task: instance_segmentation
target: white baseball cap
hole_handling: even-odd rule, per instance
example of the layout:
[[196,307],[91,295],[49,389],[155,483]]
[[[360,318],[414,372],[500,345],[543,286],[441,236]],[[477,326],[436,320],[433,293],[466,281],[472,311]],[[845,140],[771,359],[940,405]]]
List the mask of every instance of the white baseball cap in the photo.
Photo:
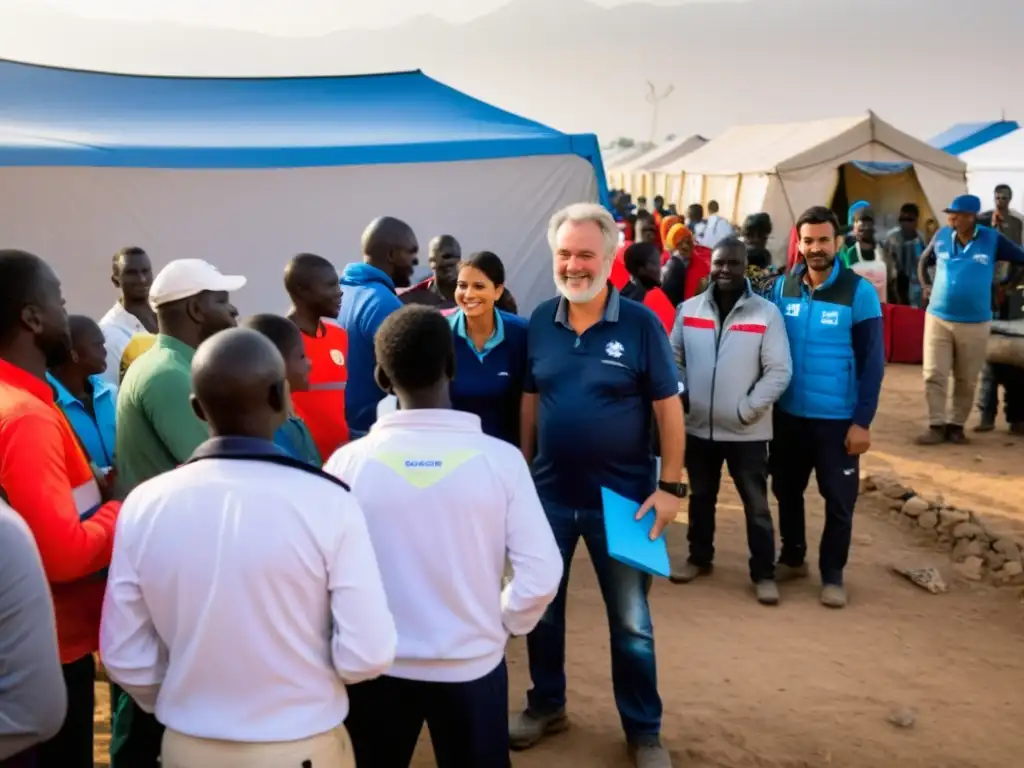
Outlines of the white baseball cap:
[[213,265],[201,259],[178,259],[167,264],[156,276],[151,286],[149,297],[150,305],[154,308],[208,291],[220,291],[231,292],[241,289],[247,282],[245,276],[235,275],[224,275]]

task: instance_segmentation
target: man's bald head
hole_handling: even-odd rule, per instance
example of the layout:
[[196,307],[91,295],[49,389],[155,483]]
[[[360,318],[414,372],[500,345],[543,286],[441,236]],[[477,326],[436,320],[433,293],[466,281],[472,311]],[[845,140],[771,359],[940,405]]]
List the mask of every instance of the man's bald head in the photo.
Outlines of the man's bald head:
[[193,392],[192,404],[196,414],[210,425],[211,431],[215,436],[242,436],[272,440],[274,433],[286,418],[285,362],[277,349],[262,333],[248,329],[236,328],[219,332],[200,344],[192,361],[191,372]]
[[362,238],[362,249],[365,262],[379,269],[389,275],[397,287],[407,287],[410,283],[414,267],[418,264],[418,242],[412,228],[405,222],[393,217],[385,216],[373,220],[364,231]]

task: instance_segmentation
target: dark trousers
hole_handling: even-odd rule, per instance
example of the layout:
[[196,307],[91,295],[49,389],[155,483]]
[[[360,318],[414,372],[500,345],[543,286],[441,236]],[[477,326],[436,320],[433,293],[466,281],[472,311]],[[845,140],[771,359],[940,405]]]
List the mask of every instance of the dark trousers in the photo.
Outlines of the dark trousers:
[[423,723],[428,726],[437,768],[511,768],[508,729],[508,678],[506,665],[503,661],[489,673],[474,681],[459,683],[422,682],[385,676],[348,687],[350,713],[345,723],[352,741],[356,765],[377,768],[409,768]]
[[610,632],[612,685],[616,704],[627,740],[660,733],[662,704],[658,693],[653,629],[647,595],[652,577],[609,556],[602,509],[575,509],[546,500],[541,500],[563,559],[564,573],[555,599],[549,606],[535,629],[526,637],[532,686],[527,695],[529,710],[539,714],[548,714],[564,709],[566,702],[565,647],[565,622],[566,598],[572,560],[579,538],[583,539],[594,567],[606,609]]
[[62,665],[63,675],[67,690],[67,713],[62,727],[54,738],[36,747],[35,768],[93,768],[93,739],[95,696],[95,662],[91,653],[78,660]]
[[145,712],[138,707],[128,694],[115,685],[112,692],[116,692],[116,700],[111,701],[112,715],[112,727],[110,747],[110,768],[158,768],[164,727],[153,715]]
[[850,421],[809,419],[795,417],[776,410],[769,463],[772,480],[772,490],[778,504],[781,547],[779,562],[791,566],[804,564],[807,552],[804,496],[812,471],[815,475],[819,492],[825,501],[825,524],[819,548],[819,567],[823,584],[842,585],[851,542],[853,514],[859,490],[859,456],[850,456],[845,449],[845,438],[850,425]]
[[1004,410],[1006,421],[1010,424],[1024,422],[1024,369],[1002,363],[992,363],[984,367],[979,388],[979,407],[983,421],[994,422],[998,411],[998,389],[1001,385],[1004,390]]
[[712,441],[688,435],[686,441],[686,466],[690,487],[688,514],[689,562],[702,567],[710,566],[714,558],[714,541],[716,504],[721,482],[723,462],[727,467],[742,501],[746,520],[746,533],[750,553],[749,568],[751,579],[755,582],[774,579],[775,549],[773,522],[767,496],[768,446],[766,441],[742,442]]

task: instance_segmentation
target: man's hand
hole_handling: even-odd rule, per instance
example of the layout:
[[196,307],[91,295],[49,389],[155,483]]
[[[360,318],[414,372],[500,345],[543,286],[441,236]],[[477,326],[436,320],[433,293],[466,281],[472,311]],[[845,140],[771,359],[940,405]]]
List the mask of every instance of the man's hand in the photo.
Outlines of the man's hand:
[[637,521],[642,520],[647,514],[653,510],[655,514],[655,520],[652,526],[649,536],[652,541],[661,536],[666,526],[675,521],[680,508],[681,501],[677,496],[661,490],[657,490],[650,495],[640,508],[636,516]]
[[105,472],[94,465],[91,465],[94,477],[99,487],[101,495],[101,501],[105,503],[115,499],[116,468],[111,467]]
[[871,445],[871,437],[869,429],[853,424],[849,429],[845,441],[845,446],[849,455],[856,456],[862,455],[868,451]]

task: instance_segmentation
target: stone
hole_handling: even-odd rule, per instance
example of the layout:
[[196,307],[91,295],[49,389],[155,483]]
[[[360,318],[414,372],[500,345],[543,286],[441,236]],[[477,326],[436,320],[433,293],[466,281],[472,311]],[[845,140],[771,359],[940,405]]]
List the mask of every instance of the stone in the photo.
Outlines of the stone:
[[859,494],[867,494],[877,489],[874,479],[871,475],[861,475],[859,483]]
[[965,560],[969,557],[974,557],[983,558],[985,553],[984,545],[979,540],[963,539],[959,539],[953,549],[951,557],[956,562],[961,562]]
[[1024,583],[1024,565],[1018,561],[1008,561],[1002,568],[992,574],[993,581],[998,585],[1019,584]]
[[954,539],[974,539],[983,536],[984,532],[980,526],[974,523],[968,522],[958,524],[952,532]]
[[894,711],[888,716],[887,721],[894,726],[901,728],[909,728],[913,726],[916,721],[916,715],[911,709],[900,709]]
[[933,530],[938,523],[940,517],[935,511],[927,511],[919,515],[917,519],[918,526],[927,530]]
[[992,546],[993,550],[1005,556],[1008,561],[1013,561],[1020,562],[1022,557],[1021,551],[1016,542],[1011,539],[1005,538],[1000,538],[995,541]]
[[993,571],[1000,569],[1007,561],[1006,556],[993,550],[989,550],[984,555],[987,567]]
[[889,499],[888,502],[888,509],[892,512],[901,513],[903,508],[904,502],[900,499]]
[[897,499],[902,500],[914,492],[911,489],[901,483],[897,480],[878,484],[878,489],[882,495],[890,499]]
[[968,512],[950,508],[943,508],[938,511],[939,519],[938,528],[942,531],[950,531],[958,525],[962,523],[969,522],[970,517]]
[[984,560],[979,557],[972,556],[967,558],[962,562],[953,564],[954,570],[962,577],[971,581],[981,581],[984,571]]
[[929,511],[929,505],[926,500],[919,496],[913,496],[904,503],[902,509],[903,514],[913,518],[917,518],[922,514]]

